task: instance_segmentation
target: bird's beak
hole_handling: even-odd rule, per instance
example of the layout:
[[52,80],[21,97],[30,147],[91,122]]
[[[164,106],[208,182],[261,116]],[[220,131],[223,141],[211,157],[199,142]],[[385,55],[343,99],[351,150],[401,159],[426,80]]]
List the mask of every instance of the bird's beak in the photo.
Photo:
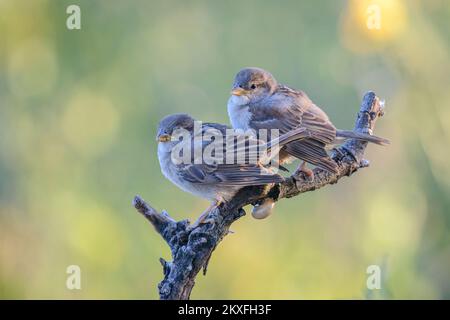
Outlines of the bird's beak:
[[231,95],[240,96],[245,95],[247,92],[248,91],[239,87],[238,88],[234,88],[231,92]]
[[157,140],[159,142],[166,142],[171,141],[171,136],[167,134],[160,134],[162,135],[158,135]]

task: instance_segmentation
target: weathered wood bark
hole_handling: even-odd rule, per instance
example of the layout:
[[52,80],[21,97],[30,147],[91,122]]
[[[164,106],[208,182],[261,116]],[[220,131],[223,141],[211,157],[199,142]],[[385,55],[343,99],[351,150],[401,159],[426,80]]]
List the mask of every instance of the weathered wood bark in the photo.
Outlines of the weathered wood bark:
[[[339,165],[338,174],[333,174],[318,168],[314,169],[314,177],[312,181],[306,177],[298,175],[294,175],[286,179],[283,183],[261,187],[247,187],[243,189],[230,201],[210,213],[207,219],[213,219],[215,223],[202,224],[192,230],[188,228],[189,224],[188,220],[175,221],[164,211],[159,213],[138,196],[134,198],[133,205],[149,221],[168,244],[172,253],[172,262],[159,258],[163,268],[164,278],[158,286],[160,299],[189,299],[197,275],[203,267],[205,275],[207,265],[212,253],[221,240],[228,234],[230,225],[235,221],[245,215],[243,207],[270,197],[276,201],[296,196],[302,193],[315,190],[329,184],[334,184],[342,177],[349,176],[359,169],[368,166],[369,162],[362,157],[368,142],[353,139],[333,150],[331,157]],[[364,97],[357,118],[354,130],[358,132],[367,133],[373,131],[377,119],[383,115],[383,107],[379,100],[373,92],[367,92]]]

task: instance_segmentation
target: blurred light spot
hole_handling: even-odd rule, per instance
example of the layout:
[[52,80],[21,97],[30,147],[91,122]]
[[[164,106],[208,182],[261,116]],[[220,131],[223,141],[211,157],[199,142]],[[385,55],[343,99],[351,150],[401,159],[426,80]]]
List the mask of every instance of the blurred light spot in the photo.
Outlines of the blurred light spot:
[[60,169],[64,170],[67,165],[66,159],[64,158],[65,154],[65,150],[59,138],[52,134],[43,136],[41,140],[41,152],[40,157],[41,167],[40,165],[41,170],[44,169],[48,176],[53,175],[57,176],[61,174]]
[[69,100],[61,121],[62,130],[67,141],[71,145],[79,152],[87,156],[94,156],[102,153],[109,147],[114,140],[119,124],[119,114],[108,98],[86,91],[81,90]]
[[[351,0],[348,5],[342,17],[341,28],[341,38],[344,46],[353,51],[359,53],[367,53],[380,48],[385,44],[399,36],[406,29],[407,19],[406,13],[403,1],[399,0]],[[377,19],[379,14],[380,22],[375,24],[372,20]]]
[[21,97],[29,97],[37,95],[45,95],[50,93],[55,86],[58,75],[58,66],[54,50],[50,44],[45,39],[34,38],[34,39],[23,42],[9,54],[8,69],[8,75],[9,85],[14,95]]

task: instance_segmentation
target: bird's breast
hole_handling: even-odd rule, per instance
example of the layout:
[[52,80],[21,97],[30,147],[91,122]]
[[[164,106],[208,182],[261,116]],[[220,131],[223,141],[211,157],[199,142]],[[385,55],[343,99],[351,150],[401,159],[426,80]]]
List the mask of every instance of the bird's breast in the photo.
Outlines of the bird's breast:
[[231,96],[228,102],[228,110],[229,118],[233,128],[236,129],[249,130],[249,125],[252,115],[249,109],[248,105],[243,104],[243,101],[240,101],[241,97]]
[[219,192],[216,189],[214,185],[204,185],[200,183],[192,183],[182,178],[178,172],[179,168],[172,160],[171,153],[165,146],[158,146],[158,155],[161,171],[166,178],[179,188],[184,191],[190,193],[194,195],[211,201],[215,200]]

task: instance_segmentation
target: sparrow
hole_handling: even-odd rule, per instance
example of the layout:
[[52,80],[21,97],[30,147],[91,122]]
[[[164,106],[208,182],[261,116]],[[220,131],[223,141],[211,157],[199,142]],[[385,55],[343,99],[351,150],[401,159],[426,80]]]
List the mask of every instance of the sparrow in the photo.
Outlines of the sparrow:
[[[293,141],[287,144],[280,150],[279,157],[281,165],[292,162],[296,158],[303,161],[296,171],[305,173],[309,178],[313,179],[313,172],[306,167],[306,162],[335,174],[338,168],[336,162],[331,159],[326,151],[348,139],[358,139],[381,145],[389,144],[388,140],[371,135],[336,129],[325,112],[311,101],[307,95],[303,92],[278,83],[272,74],[265,70],[258,68],[244,68],[237,73],[234,79],[231,94],[227,106],[229,118],[233,128],[245,130],[252,129],[257,133],[259,129],[279,129],[281,135],[298,128],[306,128],[311,135],[309,138]],[[273,207],[273,202],[268,201],[260,205],[261,210],[270,211]]]
[[[162,174],[179,188],[194,195],[211,201],[211,205],[205,210],[197,221],[193,224],[191,228],[203,223],[210,211],[223,203],[229,201],[242,187],[281,183],[285,178],[275,172],[273,167],[268,166],[269,160],[278,154],[280,148],[289,142],[308,137],[309,133],[303,128],[291,131],[286,134],[265,143],[240,131],[233,134],[239,142],[239,137],[243,137],[245,142],[240,145],[229,147],[226,143],[228,126],[216,123],[202,123],[199,132],[195,132],[195,119],[187,114],[174,114],[164,117],[159,123],[156,138],[158,142],[158,157]],[[205,152],[215,141],[219,141],[212,147],[216,148],[214,154],[219,156],[214,162],[206,161],[202,158]],[[197,145],[201,152],[192,151],[189,147],[195,148],[196,138],[212,133],[224,139],[202,139]],[[245,163],[238,162],[236,155],[240,152],[245,152],[246,158]],[[182,155],[186,161],[180,161],[176,156],[180,154],[181,147],[185,147],[186,153]],[[189,134],[178,139],[174,137],[181,131]],[[255,151],[260,149],[265,148],[266,152],[259,154]],[[255,163],[248,161],[251,155],[255,156]],[[226,161],[231,153],[233,162]]]
[[238,72],[235,77],[230,97],[227,105],[229,117],[233,128],[245,130],[254,129],[257,133],[259,129],[280,129],[280,135],[301,127],[306,129],[311,133],[311,137],[294,141],[286,145],[280,152],[280,164],[291,162],[295,158],[329,171],[333,173],[337,173],[337,165],[329,156],[326,150],[350,138],[362,140],[382,145],[389,144],[388,140],[374,136],[345,130],[337,130],[325,112],[311,101],[303,91],[293,89],[278,83],[274,77],[269,72],[259,68],[244,68]]

